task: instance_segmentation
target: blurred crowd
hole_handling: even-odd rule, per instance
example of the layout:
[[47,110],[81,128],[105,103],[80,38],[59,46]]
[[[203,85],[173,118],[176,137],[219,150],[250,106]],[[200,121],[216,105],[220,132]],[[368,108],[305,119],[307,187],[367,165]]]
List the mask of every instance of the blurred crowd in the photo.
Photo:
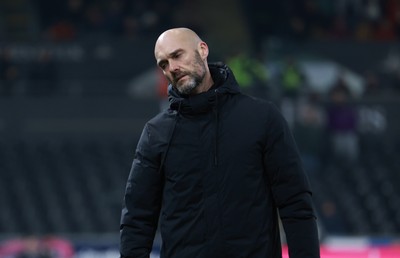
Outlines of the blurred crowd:
[[172,12],[179,0],[170,1],[154,0],[137,0],[133,1],[123,0],[100,1],[66,0],[59,1],[43,0],[34,0],[34,6],[38,14],[40,26],[43,33],[44,38],[57,41],[63,41],[89,37],[104,36],[133,38],[139,36],[146,36],[153,35],[161,30],[173,26],[173,17]]
[[[400,2],[396,0],[298,0],[273,1],[246,0],[242,2],[242,9],[249,22],[249,27],[258,42],[264,37],[273,36],[279,36],[297,39],[314,38],[356,39],[363,40],[393,40],[400,39]],[[165,29],[176,25],[177,16],[181,15],[175,11],[179,5],[184,4],[184,0],[172,0],[168,1],[156,0],[137,0],[133,1],[123,0],[100,1],[66,0],[61,1],[41,0],[35,0],[34,5],[40,18],[40,26],[46,37],[55,40],[67,40],[95,34],[128,37],[134,37],[140,35],[153,35]],[[188,19],[187,24],[193,24]]]
[[396,40],[400,39],[400,1],[394,0],[302,0],[271,1],[245,0],[243,4],[247,11],[248,19],[257,41],[264,37],[273,36],[285,37],[299,40],[308,38],[327,39],[346,39],[369,40]]
[[[261,53],[264,40],[274,36],[295,41],[303,39],[333,39],[344,40],[349,39],[379,41],[386,40],[394,42],[400,39],[400,0],[299,0],[270,1],[248,0],[240,2],[243,12],[247,18],[248,28],[253,36],[253,48],[242,52]],[[33,0],[32,5],[38,19],[42,39],[58,42],[72,42],[79,39],[112,37],[120,38],[154,37],[164,30],[177,25],[178,7],[185,4],[185,0],[137,0],[133,1],[125,0],[96,1],[70,0],[55,1],[49,0]],[[37,95],[52,95],[56,90],[60,79],[57,69],[57,65],[51,52],[43,50],[26,70],[22,71],[7,48],[0,48],[0,96],[32,94]],[[239,71],[238,78],[243,87],[249,88],[250,82],[256,85],[251,93],[263,97],[271,96],[274,92],[264,90],[265,87],[271,90],[270,84],[273,76],[264,74],[265,54],[260,54],[252,58],[237,52],[237,55],[226,58],[230,66]],[[282,78],[282,84],[277,94],[292,95],[296,92],[298,81],[304,79],[297,76],[293,65],[288,65]],[[382,91],[382,84],[388,85],[387,81],[382,83],[378,71],[367,71],[361,75],[365,83],[364,95],[373,96]],[[395,53],[388,60],[388,74],[391,86],[397,94],[400,88],[400,55]],[[41,85],[31,92],[27,84],[21,86],[21,79]],[[239,72],[249,68],[248,74]],[[188,19],[187,26],[194,24]]]
[[273,72],[265,65],[264,60],[246,55],[242,53],[229,58],[227,62],[234,72],[236,77],[245,93],[274,101],[280,108],[288,123],[295,133],[307,170],[313,173],[321,169],[321,164],[327,161],[326,158],[334,162],[339,161],[343,166],[350,167],[359,162],[360,142],[359,136],[367,131],[379,134],[385,132],[384,115],[381,120],[362,112],[362,107],[361,103],[371,97],[377,97],[386,91],[392,96],[399,96],[400,90],[400,83],[396,89],[389,90],[383,87],[375,76],[370,74],[361,75],[360,80],[365,81],[360,92],[358,92],[346,75],[345,69],[338,68],[334,78],[326,89],[322,90],[311,86],[310,75],[305,71],[303,63],[295,58],[290,56],[276,64]]

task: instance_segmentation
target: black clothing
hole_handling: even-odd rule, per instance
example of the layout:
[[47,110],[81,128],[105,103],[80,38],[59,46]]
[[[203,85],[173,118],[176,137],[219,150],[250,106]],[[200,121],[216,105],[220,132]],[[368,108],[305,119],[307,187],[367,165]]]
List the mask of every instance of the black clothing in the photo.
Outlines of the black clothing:
[[170,102],[170,109],[156,116],[146,124],[138,144],[129,178],[127,184],[121,221],[121,257],[148,258],[151,250],[159,216],[162,239],[161,258],[248,258],[281,257],[281,248],[277,207],[285,229],[291,257],[319,258],[319,246],[314,212],[312,206],[310,186],[302,167],[298,152],[292,136],[283,118],[277,109],[270,103],[241,94],[238,86],[229,68],[222,64],[209,65],[215,85],[207,92],[192,96],[181,96],[170,86],[169,90]]

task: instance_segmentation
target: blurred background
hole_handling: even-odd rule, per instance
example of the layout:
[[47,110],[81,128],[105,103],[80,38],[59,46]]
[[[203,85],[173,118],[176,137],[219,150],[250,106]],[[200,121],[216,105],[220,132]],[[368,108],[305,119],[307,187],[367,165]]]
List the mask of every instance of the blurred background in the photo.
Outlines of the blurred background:
[[[312,185],[320,232],[322,257],[400,257],[400,121],[398,115],[400,107],[400,0],[201,0],[57,0],[0,0],[0,257],[97,257],[118,257],[119,223],[122,199],[136,144],[145,122],[166,106],[166,82],[156,67],[153,52],[154,43],[160,33],[171,27],[182,26],[194,29],[210,47],[210,61],[224,61],[233,69],[244,92],[274,102],[281,110],[293,131]],[[157,235],[152,257],[158,257],[160,239]]]

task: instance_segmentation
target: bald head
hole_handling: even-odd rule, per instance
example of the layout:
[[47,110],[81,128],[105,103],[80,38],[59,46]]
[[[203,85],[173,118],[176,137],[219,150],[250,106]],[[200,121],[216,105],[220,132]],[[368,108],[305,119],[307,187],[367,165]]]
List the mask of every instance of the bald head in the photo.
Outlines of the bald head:
[[186,28],[174,28],[166,31],[161,34],[158,38],[156,42],[154,52],[157,60],[157,54],[161,51],[167,51],[173,48],[180,48],[191,49],[195,50],[202,41],[196,33],[190,29]]

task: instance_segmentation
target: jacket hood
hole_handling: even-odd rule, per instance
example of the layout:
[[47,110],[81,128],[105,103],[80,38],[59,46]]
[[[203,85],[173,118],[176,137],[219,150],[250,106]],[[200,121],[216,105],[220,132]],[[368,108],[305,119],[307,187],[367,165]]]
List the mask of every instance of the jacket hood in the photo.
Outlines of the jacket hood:
[[193,114],[207,112],[214,104],[219,95],[228,94],[236,94],[240,93],[240,89],[232,72],[228,66],[220,62],[216,63],[210,63],[209,66],[210,72],[214,82],[214,85],[206,92],[202,93],[192,96],[183,95],[179,94],[175,88],[170,84],[168,87],[168,96],[171,110],[176,110],[181,113]]

